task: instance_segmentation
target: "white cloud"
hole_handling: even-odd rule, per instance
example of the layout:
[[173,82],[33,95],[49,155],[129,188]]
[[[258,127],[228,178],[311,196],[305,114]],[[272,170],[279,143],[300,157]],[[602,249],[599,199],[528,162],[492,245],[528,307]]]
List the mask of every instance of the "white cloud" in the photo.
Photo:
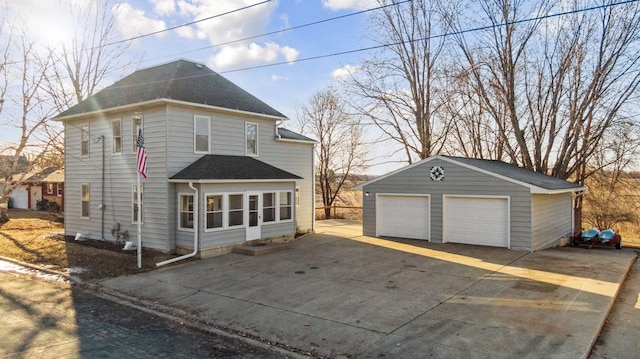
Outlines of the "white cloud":
[[157,15],[162,16],[168,16],[173,15],[176,11],[176,5],[174,0],[150,0],[153,5],[154,3],[154,10]]
[[219,53],[210,58],[210,63],[214,69],[219,70],[234,68],[241,68],[255,66],[255,65],[273,63],[279,60],[282,55],[287,62],[293,62],[298,58],[299,51],[287,46],[282,47],[274,42],[266,42],[264,46],[254,43],[247,45],[232,45],[223,47]]
[[359,66],[346,65],[333,71],[331,75],[334,80],[339,81],[347,79],[350,76],[356,73],[359,69]]
[[280,51],[285,58],[287,62],[295,62],[299,55],[299,51],[295,49],[288,46],[283,46]]
[[[117,5],[116,20],[117,25],[124,37],[133,37],[157,31],[164,30],[166,26],[164,21],[152,19],[146,16],[144,11],[135,9],[128,3],[122,3]],[[161,33],[154,36],[162,39],[167,33]]]
[[[231,12],[237,9],[255,4],[255,0],[219,1],[195,0],[177,0],[177,13],[186,21],[195,21],[206,19],[193,25],[191,29],[187,29],[177,32],[179,36],[190,39],[205,39],[212,45],[216,45],[229,42],[264,33],[273,20],[289,23],[286,15],[275,16],[278,2],[272,2],[245,9],[241,11]],[[293,62],[298,58],[299,54],[298,50],[289,46],[272,42],[265,43],[244,41],[213,48],[217,53],[210,57],[209,64],[217,70],[233,68],[249,67],[267,63],[272,63],[280,61]],[[229,13],[223,16],[214,17],[225,13]]]
[[327,8],[333,11],[343,10],[348,9],[355,9],[360,10],[374,8],[380,6],[376,0],[322,0],[322,5]]
[[273,82],[284,81],[290,80],[289,79],[289,78],[285,76],[276,75],[272,75],[272,77],[271,77]]
[[175,30],[178,35],[179,36],[183,38],[192,39],[196,38],[197,34],[194,28],[189,26],[182,26],[184,27],[180,27]]

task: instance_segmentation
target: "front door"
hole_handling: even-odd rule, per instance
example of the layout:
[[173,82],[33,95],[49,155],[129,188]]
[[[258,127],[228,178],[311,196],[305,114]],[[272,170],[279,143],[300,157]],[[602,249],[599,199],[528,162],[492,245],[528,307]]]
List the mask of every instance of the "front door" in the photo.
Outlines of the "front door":
[[248,224],[246,232],[246,239],[247,241],[261,238],[261,225],[262,221],[261,210],[262,206],[261,201],[261,197],[260,193],[248,193],[248,206],[247,204],[248,212]]
[[37,203],[42,200],[42,187],[39,185],[33,185],[35,186],[31,186],[31,204],[29,208],[32,209],[37,209]]

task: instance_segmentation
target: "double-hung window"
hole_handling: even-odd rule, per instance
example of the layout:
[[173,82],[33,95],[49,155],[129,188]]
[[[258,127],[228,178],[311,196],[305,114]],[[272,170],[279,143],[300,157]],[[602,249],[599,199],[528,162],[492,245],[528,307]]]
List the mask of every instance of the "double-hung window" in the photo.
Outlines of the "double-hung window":
[[195,115],[194,118],[194,153],[209,153],[210,149],[210,117]]
[[263,223],[276,221],[276,193],[263,193]]
[[292,219],[292,192],[286,191],[288,192],[279,192],[279,220],[288,220]]
[[194,196],[190,194],[179,194],[179,228],[183,230],[192,230],[194,227]]
[[137,116],[132,117],[132,153],[137,153],[138,128],[139,129],[143,129],[143,117],[139,115],[135,115]]
[[46,186],[46,194],[49,195],[53,195],[54,193],[54,184],[52,183],[47,183]]
[[58,183],[57,186],[57,196],[60,197],[62,196],[63,189],[63,185],[62,183]]
[[138,203],[137,185],[133,185],[132,198],[132,223],[138,223],[139,218],[143,223],[144,219],[143,215],[144,213],[144,185],[140,185],[140,203]]
[[237,226],[242,226],[244,222],[244,198],[243,194],[229,194],[228,197],[228,208],[228,227]]
[[258,125],[254,123],[245,122],[245,129],[246,151],[246,155],[251,156],[258,156]]
[[122,154],[122,123],[121,119],[113,119],[112,122],[112,154]]
[[88,124],[86,125],[82,125],[80,126],[81,134],[81,156],[84,157],[88,157],[89,155],[89,147],[90,149],[89,143],[90,135],[89,130],[89,126]]
[[206,195],[206,229],[223,228],[223,195]]
[[81,218],[89,218],[90,214],[90,189],[89,184],[82,184],[81,187]]

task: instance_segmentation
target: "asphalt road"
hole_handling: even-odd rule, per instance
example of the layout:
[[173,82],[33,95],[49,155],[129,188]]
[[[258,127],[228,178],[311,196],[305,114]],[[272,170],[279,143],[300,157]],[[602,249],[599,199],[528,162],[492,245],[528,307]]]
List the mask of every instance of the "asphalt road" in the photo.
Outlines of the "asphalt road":
[[174,321],[167,319],[95,296],[82,289],[73,286],[57,276],[34,277],[35,272],[27,270],[20,273],[6,269],[0,262],[0,358],[29,358],[33,357],[50,358],[284,358],[283,354],[252,346],[241,340],[197,330]]

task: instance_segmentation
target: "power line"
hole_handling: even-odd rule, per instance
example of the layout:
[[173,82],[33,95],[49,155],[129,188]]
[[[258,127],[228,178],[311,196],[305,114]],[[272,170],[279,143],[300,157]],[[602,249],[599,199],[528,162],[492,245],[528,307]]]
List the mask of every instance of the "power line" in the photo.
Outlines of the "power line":
[[[254,39],[286,32],[320,24],[362,14],[405,3],[412,1],[413,0],[405,0],[377,7],[359,11],[347,14],[315,21],[283,29],[260,34],[216,44],[198,48],[177,53],[156,58],[157,59],[171,57],[204,50],[218,47]],[[148,60],[144,62],[151,61]]]
[[220,17],[244,10],[264,4],[273,1],[271,0],[264,0],[264,1],[232,10],[219,14],[207,17],[202,19],[189,22],[178,25],[164,29],[141,35],[105,44],[104,46],[109,46],[132,41],[146,37],[166,32],[177,29],[183,27],[189,26],[205,21]]
[[600,5],[552,14],[497,24],[486,25],[484,26],[435,35],[417,39],[397,42],[389,44],[385,44],[350,50],[328,54],[314,56],[295,60],[296,61],[283,61],[275,63],[247,67],[218,72],[222,74],[252,70],[294,63],[299,62],[303,62],[321,59],[330,57],[339,56],[385,48],[415,42],[443,38],[492,29],[493,28],[507,26],[559,17],[618,6],[638,2],[639,0],[628,0],[616,3]]

